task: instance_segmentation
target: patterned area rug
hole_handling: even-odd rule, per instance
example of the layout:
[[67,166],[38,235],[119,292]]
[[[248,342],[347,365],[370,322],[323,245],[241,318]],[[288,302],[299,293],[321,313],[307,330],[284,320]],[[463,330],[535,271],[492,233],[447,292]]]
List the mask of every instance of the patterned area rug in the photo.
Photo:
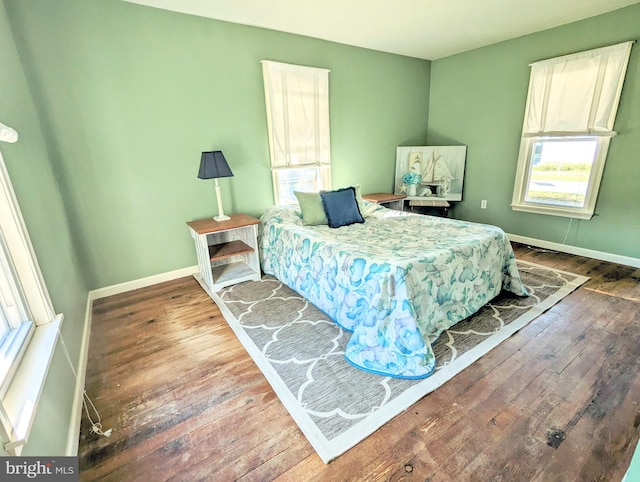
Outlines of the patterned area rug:
[[351,333],[344,331],[323,313],[273,277],[266,276],[260,281],[250,281],[220,290],[215,297],[223,315],[324,462],[328,462],[358,443],[396,415],[450,379],[559,301],[585,282],[588,278],[525,262],[517,261],[521,276],[532,296],[523,298],[504,292],[474,315],[443,333],[433,346],[437,361],[436,373],[423,380],[403,380],[367,373],[352,366],[342,357]]

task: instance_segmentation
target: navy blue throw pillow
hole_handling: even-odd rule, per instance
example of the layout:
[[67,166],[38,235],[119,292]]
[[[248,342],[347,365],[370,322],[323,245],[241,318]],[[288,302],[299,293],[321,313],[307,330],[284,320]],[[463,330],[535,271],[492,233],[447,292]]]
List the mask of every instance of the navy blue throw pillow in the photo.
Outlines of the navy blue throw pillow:
[[346,188],[320,193],[324,210],[330,227],[335,228],[356,223],[365,223],[361,214],[356,200],[354,187]]

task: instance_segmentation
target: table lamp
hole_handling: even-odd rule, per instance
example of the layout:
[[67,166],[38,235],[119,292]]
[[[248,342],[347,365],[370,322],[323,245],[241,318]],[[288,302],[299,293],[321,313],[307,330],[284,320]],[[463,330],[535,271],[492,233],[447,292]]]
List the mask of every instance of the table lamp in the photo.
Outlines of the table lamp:
[[222,152],[223,151],[210,151],[208,152],[202,152],[201,160],[198,174],[198,178],[203,179],[215,179],[215,187],[217,200],[219,211],[219,215],[212,218],[216,221],[223,221],[228,220],[231,218],[225,215],[224,212],[220,192],[220,187],[218,182],[218,178],[225,177],[232,177],[233,174]]

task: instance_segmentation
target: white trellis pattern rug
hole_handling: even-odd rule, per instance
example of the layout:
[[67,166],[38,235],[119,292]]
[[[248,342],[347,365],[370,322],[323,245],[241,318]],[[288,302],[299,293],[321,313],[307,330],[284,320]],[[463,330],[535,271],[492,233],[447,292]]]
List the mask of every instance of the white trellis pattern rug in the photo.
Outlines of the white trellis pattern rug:
[[392,418],[457,374],[583,284],[589,278],[518,260],[521,276],[531,295],[525,299],[508,293],[501,294],[477,313],[443,333],[433,346],[437,361],[436,373],[423,380],[403,380],[367,373],[352,366],[343,357],[346,344],[350,336],[324,314],[299,295],[272,277],[266,276],[260,281],[250,281],[226,288],[216,294],[216,300],[225,318],[274,389],[278,396],[322,459],[326,463],[355,445]]

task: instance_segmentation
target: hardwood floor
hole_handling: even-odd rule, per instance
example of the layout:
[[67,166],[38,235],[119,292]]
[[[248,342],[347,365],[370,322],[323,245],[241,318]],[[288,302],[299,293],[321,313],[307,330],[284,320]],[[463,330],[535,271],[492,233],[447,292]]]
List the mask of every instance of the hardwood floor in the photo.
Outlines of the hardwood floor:
[[640,413],[640,269],[564,254],[539,251],[514,244],[517,258],[591,277],[587,283],[481,359],[328,465],[323,464],[224,320],[216,306],[191,276],[95,301],[85,389],[102,416],[103,430],[114,429],[111,438],[95,436],[84,417],[79,446],[81,480],[272,481],[376,481],[381,480],[458,481],[619,481],[623,477],[639,437]]

